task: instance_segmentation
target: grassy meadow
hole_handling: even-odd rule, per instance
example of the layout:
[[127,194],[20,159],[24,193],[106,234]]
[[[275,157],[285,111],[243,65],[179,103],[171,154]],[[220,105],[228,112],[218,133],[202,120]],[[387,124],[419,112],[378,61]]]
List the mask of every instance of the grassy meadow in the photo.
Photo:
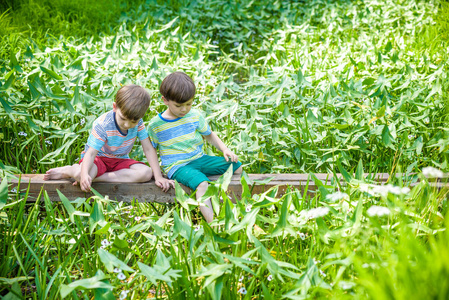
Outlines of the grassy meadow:
[[[447,190],[437,190],[432,183],[448,171],[449,149],[449,2],[405,0],[303,1],[169,1],[5,0],[0,5],[0,182],[0,297],[7,299],[296,299],[322,298],[339,299],[447,299],[449,295],[449,244]],[[225,193],[230,173],[211,185],[208,193],[212,198],[217,217],[211,225],[204,222],[197,210],[199,203],[177,188],[178,205],[118,203],[102,195],[70,202],[61,194],[61,202],[51,202],[43,192],[35,203],[29,203],[25,185],[18,191],[7,187],[12,173],[43,173],[49,168],[75,163],[86,142],[92,122],[101,114],[111,109],[115,92],[126,83],[143,85],[153,97],[145,122],[164,109],[157,87],[165,76],[179,69],[191,75],[197,86],[196,106],[207,114],[211,127],[230,148],[238,154],[246,173],[344,173],[345,184],[326,185],[311,177],[320,188],[312,194],[292,189],[280,197],[275,188],[261,195],[251,195],[248,179],[242,176],[243,197],[234,205]],[[389,185],[379,186],[362,173],[407,174],[389,181]],[[145,160],[138,144],[131,153],[134,159]],[[206,152],[219,155],[212,146],[206,146]]]

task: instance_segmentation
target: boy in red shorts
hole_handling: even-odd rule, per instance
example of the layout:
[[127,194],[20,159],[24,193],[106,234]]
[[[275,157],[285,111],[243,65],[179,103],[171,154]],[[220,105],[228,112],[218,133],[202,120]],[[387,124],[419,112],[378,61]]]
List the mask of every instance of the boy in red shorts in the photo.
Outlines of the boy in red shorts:
[[[75,186],[78,182],[83,191],[90,191],[92,181],[105,182],[148,182],[154,176],[156,185],[165,191],[169,190],[170,186],[174,186],[174,181],[162,177],[155,149],[150,141],[142,119],[150,104],[150,96],[145,89],[137,85],[125,85],[117,92],[112,110],[102,115],[94,121],[93,127],[84,150],[81,155],[80,164],[49,169],[44,176],[44,180],[49,180],[65,178],[75,178]],[[150,167],[143,163],[130,159],[129,154],[137,137],[139,138]]]

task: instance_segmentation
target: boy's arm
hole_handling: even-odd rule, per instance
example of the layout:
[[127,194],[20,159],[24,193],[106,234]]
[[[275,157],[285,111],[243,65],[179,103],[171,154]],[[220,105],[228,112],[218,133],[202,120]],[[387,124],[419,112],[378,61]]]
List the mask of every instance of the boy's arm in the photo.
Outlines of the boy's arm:
[[90,191],[92,180],[91,176],[90,176],[89,172],[93,166],[94,160],[99,151],[93,148],[94,147],[89,147],[84,156],[81,165],[80,178],[80,182],[79,182],[81,189],[82,190],[86,192]]
[[166,193],[170,188],[170,186],[175,187],[174,181],[164,178],[161,171],[158,160],[157,153],[151,142],[149,138],[145,138],[147,139],[141,140],[141,144],[145,155],[150,166],[153,171],[154,176],[156,185],[161,188]]
[[226,146],[216,134],[212,131],[210,135],[204,135],[203,137],[211,144],[216,148],[222,152],[224,157],[226,161],[238,162],[238,156],[231,151]]

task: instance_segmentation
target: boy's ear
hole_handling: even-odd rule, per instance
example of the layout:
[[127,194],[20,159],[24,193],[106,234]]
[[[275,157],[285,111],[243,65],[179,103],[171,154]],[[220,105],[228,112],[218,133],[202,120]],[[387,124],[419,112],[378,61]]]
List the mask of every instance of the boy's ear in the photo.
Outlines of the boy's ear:
[[117,109],[116,102],[113,102],[113,110],[115,113]]
[[169,101],[163,96],[162,95],[162,99],[165,105],[168,105]]

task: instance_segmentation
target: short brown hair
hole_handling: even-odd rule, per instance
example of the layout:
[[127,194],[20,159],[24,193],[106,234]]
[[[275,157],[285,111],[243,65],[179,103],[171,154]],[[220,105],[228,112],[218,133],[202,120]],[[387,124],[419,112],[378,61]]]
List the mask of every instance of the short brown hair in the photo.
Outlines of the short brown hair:
[[132,85],[126,85],[120,88],[116,95],[115,100],[117,106],[123,114],[124,117],[130,120],[138,120],[142,118],[145,114],[148,109],[151,99],[149,94],[143,87],[136,85],[130,84]]
[[174,72],[166,77],[162,82],[159,89],[161,94],[165,99],[174,101],[178,103],[184,103],[188,101],[194,97],[196,92],[196,88],[194,83],[192,79],[186,74],[182,72]]

